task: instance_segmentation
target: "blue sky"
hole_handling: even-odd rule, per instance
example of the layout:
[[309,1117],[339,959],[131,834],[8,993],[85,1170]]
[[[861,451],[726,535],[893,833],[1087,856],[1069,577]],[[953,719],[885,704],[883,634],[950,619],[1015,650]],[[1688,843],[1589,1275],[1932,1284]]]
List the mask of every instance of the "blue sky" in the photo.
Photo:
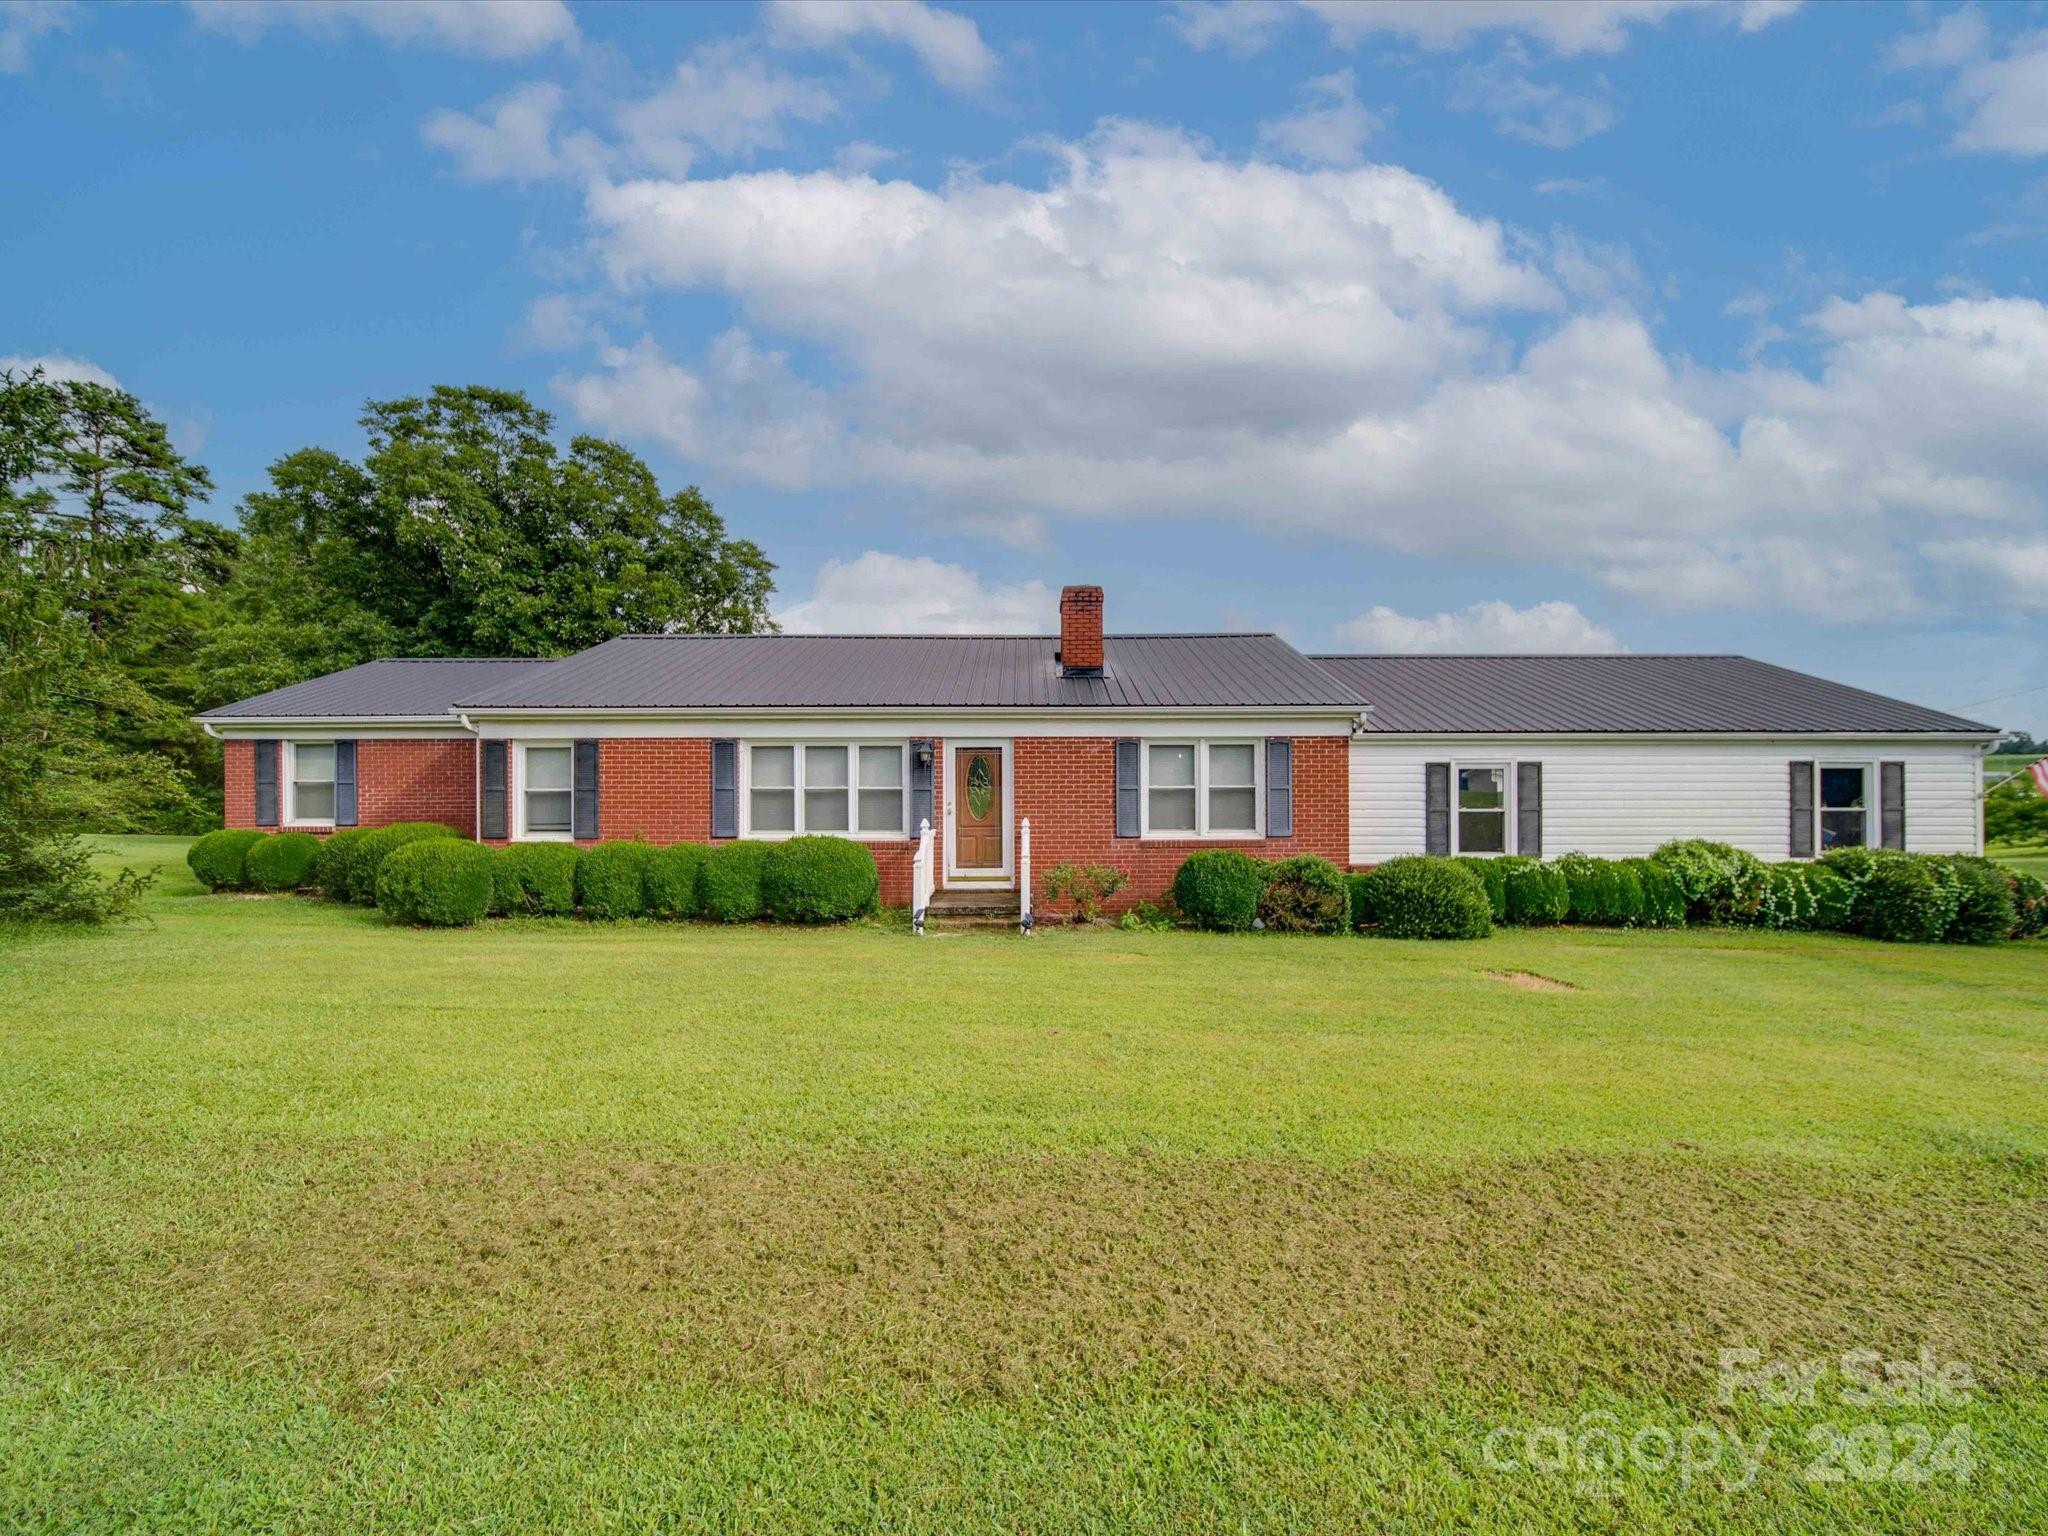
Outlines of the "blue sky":
[[356,450],[360,403],[451,381],[523,387],[573,429],[620,436],[674,484],[694,481],[779,563],[778,608],[791,628],[1043,628],[1062,581],[1101,581],[1113,629],[1274,628],[1312,648],[1737,650],[2036,730],[2048,728],[2048,293],[2048,8],[1741,4],[1107,6],[54,5],[0,0],[0,356],[104,373],[143,396],[215,475],[223,519],[276,456],[309,443]]

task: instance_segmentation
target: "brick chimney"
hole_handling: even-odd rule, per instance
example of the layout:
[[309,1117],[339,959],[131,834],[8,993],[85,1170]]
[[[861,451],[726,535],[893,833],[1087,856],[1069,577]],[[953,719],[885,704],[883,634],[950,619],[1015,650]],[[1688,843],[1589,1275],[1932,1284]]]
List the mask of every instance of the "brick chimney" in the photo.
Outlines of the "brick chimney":
[[1058,656],[1064,676],[1093,676],[1102,674],[1104,663],[1103,614],[1104,594],[1100,586],[1068,586],[1062,589],[1060,601],[1060,645]]

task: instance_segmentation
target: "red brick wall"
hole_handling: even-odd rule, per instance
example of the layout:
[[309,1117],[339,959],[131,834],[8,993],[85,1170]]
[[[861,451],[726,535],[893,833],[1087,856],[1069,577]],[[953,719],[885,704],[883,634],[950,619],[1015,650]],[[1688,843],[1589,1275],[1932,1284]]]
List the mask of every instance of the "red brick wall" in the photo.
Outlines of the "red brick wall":
[[[1300,853],[1316,853],[1344,867],[1349,858],[1348,740],[1341,737],[1295,738],[1293,756],[1294,836],[1240,841],[1203,839],[1161,841],[1118,838],[1115,834],[1115,767],[1113,738],[1018,738],[1014,744],[1015,811],[1033,823],[1034,904],[1042,906],[1044,872],[1061,863],[1107,866],[1125,872],[1130,882],[1108,905],[1119,911],[1139,900],[1158,901],[1165,895],[1180,864],[1196,850],[1235,847],[1261,858],[1278,858]],[[1068,903],[1046,908],[1055,913],[1071,909]]]
[[[1120,839],[1115,836],[1114,739],[1108,737],[1016,738],[1008,767],[1012,815],[1032,818],[1034,877],[1042,893],[1044,872],[1062,862],[1109,866],[1126,872],[1131,882],[1111,903],[1112,910],[1163,898],[1181,861],[1198,848],[1237,847],[1264,859],[1310,851],[1344,865],[1348,860],[1348,742],[1342,737],[1296,738],[1294,750],[1294,837],[1246,841]],[[607,738],[601,744],[600,832],[605,839],[641,838],[654,843],[710,840],[710,746],[707,738]],[[475,823],[475,742],[466,739],[442,741],[362,739],[358,748],[360,824],[370,827],[400,820],[441,820],[467,832]],[[232,740],[225,745],[227,825],[254,825],[253,743]],[[914,841],[870,843],[880,870],[884,903],[908,905]],[[934,813],[943,812],[948,744],[935,742]],[[943,829],[935,825],[935,854],[943,861]]]
[[247,740],[227,740],[223,744],[224,796],[224,825],[229,828],[250,828],[255,827],[254,742]]
[[[474,739],[381,739],[359,738],[357,750],[358,826],[375,827],[402,821],[440,821],[469,835],[475,828],[476,750]],[[255,826],[254,741],[232,739],[224,744],[225,826]]]

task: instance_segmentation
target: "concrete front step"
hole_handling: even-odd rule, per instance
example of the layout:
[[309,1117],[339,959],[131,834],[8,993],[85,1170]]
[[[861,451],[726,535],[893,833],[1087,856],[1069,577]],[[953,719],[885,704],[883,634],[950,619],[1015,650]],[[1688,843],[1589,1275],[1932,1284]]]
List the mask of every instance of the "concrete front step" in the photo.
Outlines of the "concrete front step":
[[927,919],[986,918],[1016,920],[1021,912],[1019,894],[1013,890],[978,890],[956,887],[934,893],[927,911]]

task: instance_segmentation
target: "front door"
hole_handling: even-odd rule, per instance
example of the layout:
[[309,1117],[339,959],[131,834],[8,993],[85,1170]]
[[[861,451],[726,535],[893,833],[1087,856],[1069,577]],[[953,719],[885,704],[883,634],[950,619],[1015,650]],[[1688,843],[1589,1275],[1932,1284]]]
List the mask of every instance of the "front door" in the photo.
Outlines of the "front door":
[[956,750],[953,802],[956,820],[955,867],[962,872],[1000,872],[1004,865],[1003,834],[1004,821],[1002,771],[1003,754],[999,747],[969,747]]

